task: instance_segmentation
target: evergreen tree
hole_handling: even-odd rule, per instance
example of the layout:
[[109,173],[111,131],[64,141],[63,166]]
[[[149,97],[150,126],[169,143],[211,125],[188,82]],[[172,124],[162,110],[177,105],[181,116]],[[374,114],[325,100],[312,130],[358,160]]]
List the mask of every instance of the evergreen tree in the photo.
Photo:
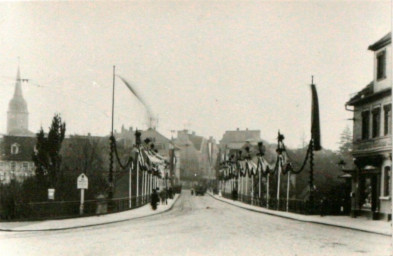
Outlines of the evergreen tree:
[[343,131],[340,136],[339,147],[339,152],[342,154],[347,154],[351,152],[352,150],[352,133],[349,127],[347,125],[346,127]]
[[65,135],[66,126],[64,122],[62,122],[60,115],[56,114],[53,118],[51,126],[50,125],[48,136],[46,137],[42,128],[37,135],[37,141],[35,154],[33,156],[33,160],[36,166],[36,175],[38,183],[44,186],[57,187],[57,181],[59,176],[61,161],[62,160],[60,152],[62,142],[63,142]]

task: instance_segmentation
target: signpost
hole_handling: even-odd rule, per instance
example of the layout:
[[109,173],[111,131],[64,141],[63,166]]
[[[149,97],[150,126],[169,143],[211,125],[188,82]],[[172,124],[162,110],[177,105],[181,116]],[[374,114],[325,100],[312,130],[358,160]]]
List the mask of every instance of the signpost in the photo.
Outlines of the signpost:
[[81,189],[81,193],[80,210],[80,215],[83,215],[84,207],[84,190],[87,189],[88,189],[88,180],[87,176],[83,173],[79,175],[77,179],[77,189]]
[[48,199],[50,200],[54,200],[55,194],[55,189],[53,188],[49,188],[48,191]]

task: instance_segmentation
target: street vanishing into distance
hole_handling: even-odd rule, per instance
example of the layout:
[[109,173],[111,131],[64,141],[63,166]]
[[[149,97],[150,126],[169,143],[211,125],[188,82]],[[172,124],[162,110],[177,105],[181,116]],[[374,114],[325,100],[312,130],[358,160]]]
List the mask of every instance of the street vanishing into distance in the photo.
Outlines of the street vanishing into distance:
[[25,232],[0,232],[0,252],[8,252],[1,255],[303,255],[390,255],[390,238],[386,236],[329,226],[301,222],[254,212],[242,209],[217,200],[208,195],[202,196],[191,196],[190,190],[184,190],[171,211],[156,215],[113,224],[108,224],[94,227],[55,231]]

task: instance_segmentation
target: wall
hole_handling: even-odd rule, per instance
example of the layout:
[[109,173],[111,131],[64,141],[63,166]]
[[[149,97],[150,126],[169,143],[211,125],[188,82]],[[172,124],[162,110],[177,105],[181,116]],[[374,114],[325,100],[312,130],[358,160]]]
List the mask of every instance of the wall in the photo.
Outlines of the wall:
[[[24,180],[26,178],[35,174],[35,166],[33,162],[31,161],[0,161],[0,183],[7,184],[5,183],[10,183],[11,179],[16,179],[16,181],[20,182]],[[13,174],[12,175],[11,168],[11,163],[15,163],[15,170]],[[23,167],[24,164],[28,166],[27,167]]]

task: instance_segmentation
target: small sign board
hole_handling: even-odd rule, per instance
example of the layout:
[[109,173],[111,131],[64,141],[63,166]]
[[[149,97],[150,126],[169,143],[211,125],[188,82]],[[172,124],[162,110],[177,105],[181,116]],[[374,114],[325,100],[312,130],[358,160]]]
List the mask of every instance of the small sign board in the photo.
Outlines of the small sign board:
[[79,175],[77,179],[77,189],[88,189],[88,180],[87,176],[83,173]]
[[55,189],[53,188],[49,188],[48,191],[48,200],[54,200],[55,193]]

